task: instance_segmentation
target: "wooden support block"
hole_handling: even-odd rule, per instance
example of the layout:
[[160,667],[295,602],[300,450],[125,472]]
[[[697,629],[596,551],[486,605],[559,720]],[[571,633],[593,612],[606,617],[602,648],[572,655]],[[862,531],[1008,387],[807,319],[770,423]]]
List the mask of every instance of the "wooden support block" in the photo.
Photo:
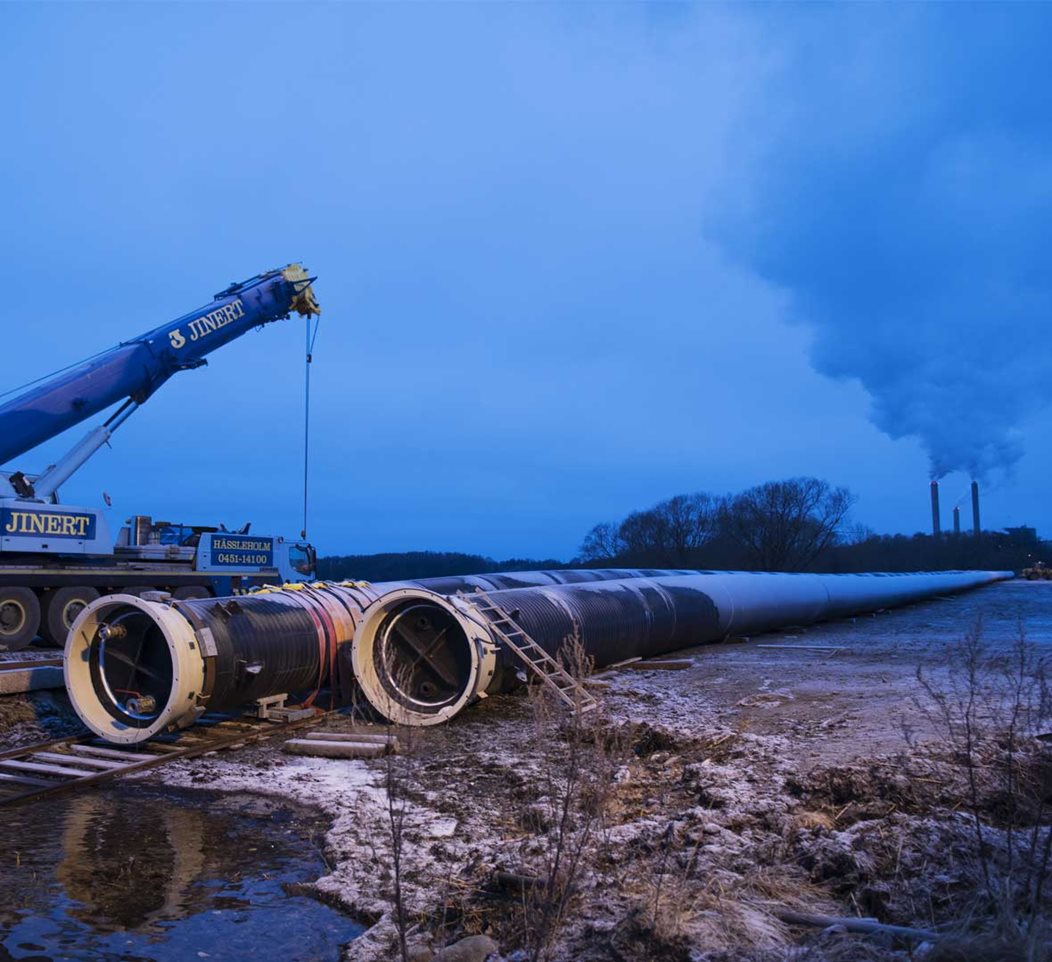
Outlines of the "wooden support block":
[[388,749],[386,745],[368,742],[328,741],[313,739],[294,739],[285,743],[284,750],[289,753],[323,757],[352,759],[359,758],[375,758],[384,755]]
[[398,751],[399,747],[398,739],[394,735],[378,734],[366,734],[351,732],[346,733],[330,732],[309,732],[304,737],[309,740],[326,741],[337,743],[342,742],[350,742],[378,744],[390,747],[392,751]]
[[289,723],[313,716],[317,713],[314,708],[272,708],[267,710],[266,716],[261,716],[267,721],[278,723]]

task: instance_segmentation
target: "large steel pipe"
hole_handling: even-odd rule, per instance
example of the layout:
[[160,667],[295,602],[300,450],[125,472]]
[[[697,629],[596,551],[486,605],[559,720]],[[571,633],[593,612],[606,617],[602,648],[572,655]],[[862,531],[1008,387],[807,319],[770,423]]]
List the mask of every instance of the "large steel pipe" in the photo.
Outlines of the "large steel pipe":
[[[439,581],[447,592],[482,586],[547,651],[556,656],[568,637],[577,636],[599,668],[629,658],[651,656],[722,638],[886,608],[1011,577],[1009,572],[952,572],[893,575],[801,575],[746,573],[659,574],[651,577],[631,577],[571,581],[522,587],[502,588],[494,576],[379,585],[356,583],[287,586],[236,598],[191,601],[153,600],[121,595],[102,598],[88,606],[73,624],[66,647],[66,685],[75,710],[88,727],[111,742],[140,742],[161,731],[190,724],[205,711],[235,707],[279,693],[315,693],[324,685],[346,689],[347,669],[368,703],[393,722],[427,726],[447,720],[478,697],[510,686],[521,667],[465,593],[449,595],[426,585]],[[523,572],[505,577],[518,582],[550,578],[551,573]]]
[[[966,590],[1013,576],[1011,572],[945,572],[917,574],[828,575],[748,573],[715,573],[519,588],[488,593],[514,622],[550,654],[557,657],[569,638],[577,638],[597,668],[633,658],[650,657],[735,635],[756,634],[779,626],[802,625],[905,604],[937,595]],[[369,703],[398,724],[429,725],[443,721],[475,699],[510,686],[524,667],[472,605],[469,596],[452,599],[461,615],[459,632],[418,631],[413,624],[437,625],[439,615],[424,594],[405,587],[372,603],[355,634],[352,651],[356,679]],[[447,640],[457,653],[445,651]]]

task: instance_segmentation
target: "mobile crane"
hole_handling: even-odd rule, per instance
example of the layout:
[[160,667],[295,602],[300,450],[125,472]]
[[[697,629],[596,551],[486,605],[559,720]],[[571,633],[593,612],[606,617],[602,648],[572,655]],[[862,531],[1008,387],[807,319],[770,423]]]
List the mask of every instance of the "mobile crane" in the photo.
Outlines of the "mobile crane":
[[296,314],[308,319],[321,312],[311,286],[314,279],[298,263],[229,285],[203,307],[35,383],[0,407],[0,467],[113,405],[120,405],[55,464],[39,474],[0,470],[0,649],[15,650],[29,644],[40,633],[49,643],[61,646],[75,617],[86,604],[103,594],[164,590],[178,599],[230,594],[259,584],[310,579],[315,569],[315,550],[306,542],[249,534],[249,526],[232,533],[221,527],[155,522],[147,515],[132,516],[113,542],[102,510],[59,504],[59,489],[157,389],[176,373],[206,365],[206,355],[250,330]]

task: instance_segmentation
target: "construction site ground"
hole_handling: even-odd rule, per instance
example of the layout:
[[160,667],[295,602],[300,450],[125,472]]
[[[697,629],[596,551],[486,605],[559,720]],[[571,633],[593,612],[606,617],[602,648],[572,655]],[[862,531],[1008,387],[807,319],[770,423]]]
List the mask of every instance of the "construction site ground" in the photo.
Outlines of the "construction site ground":
[[[918,667],[939,684],[962,637],[981,617],[983,637],[991,648],[1009,651],[1022,625],[1034,646],[1052,646],[1052,583],[1017,581],[892,612],[691,649],[687,670],[617,670],[597,676],[593,689],[604,703],[591,739],[601,760],[585,759],[585,775],[609,771],[601,815],[590,827],[567,909],[552,943],[552,960],[653,959],[756,962],[790,959],[814,962],[922,957],[931,946],[788,924],[784,909],[924,928],[952,926],[975,903],[976,863],[969,849],[970,829],[917,680]],[[174,763],[134,779],[149,786],[257,794],[315,808],[329,820],[324,849],[329,870],[313,885],[318,897],[341,907],[368,928],[343,951],[353,961],[397,958],[388,784],[408,812],[402,836],[402,883],[412,943],[420,958],[469,934],[486,933],[514,960],[538,938],[533,901],[494,882],[507,877],[541,878],[559,831],[551,816],[576,730],[566,717],[547,713],[522,691],[482,701],[445,726],[399,733],[406,751],[394,760],[336,760],[285,755],[281,738],[240,751]],[[59,694],[36,695],[1,704],[4,746],[57,733],[72,722]],[[347,717],[333,714],[321,726],[336,731],[351,727]],[[910,747],[910,738],[929,742],[926,750]]]

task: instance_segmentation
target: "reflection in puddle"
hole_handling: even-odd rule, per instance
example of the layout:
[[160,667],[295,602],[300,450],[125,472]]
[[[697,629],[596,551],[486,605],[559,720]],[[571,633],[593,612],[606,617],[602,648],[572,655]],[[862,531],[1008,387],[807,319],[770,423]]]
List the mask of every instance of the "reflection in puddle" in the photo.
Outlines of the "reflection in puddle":
[[155,793],[139,789],[124,793],[94,793],[17,809],[0,815],[0,962],[11,960],[208,960],[218,962],[339,959],[340,947],[362,931],[345,915],[307,896],[288,894],[286,885],[312,881],[326,871],[319,846],[324,824],[309,812],[281,807],[262,799],[193,793]]

